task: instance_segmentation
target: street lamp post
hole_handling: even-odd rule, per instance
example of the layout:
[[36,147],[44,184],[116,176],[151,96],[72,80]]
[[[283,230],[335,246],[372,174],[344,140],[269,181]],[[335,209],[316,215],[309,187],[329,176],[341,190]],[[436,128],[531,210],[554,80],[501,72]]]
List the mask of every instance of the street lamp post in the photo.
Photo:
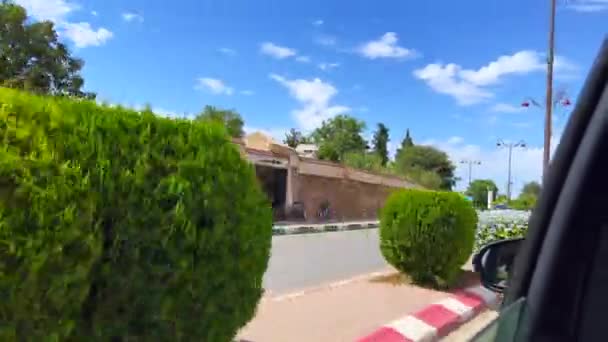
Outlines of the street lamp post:
[[[544,137],[542,178],[544,178],[550,159],[550,151],[552,124],[552,114],[557,107],[560,106],[564,108],[568,107],[572,104],[568,96],[565,91],[560,91],[556,92],[556,96],[552,95],[553,91],[551,86],[547,86],[547,102],[544,106],[529,96],[520,105],[527,108],[531,106],[541,108],[545,110],[545,122]],[[551,75],[552,73],[552,65],[551,68]],[[552,80],[552,76],[549,76]]]
[[526,143],[522,140],[516,143],[511,142],[507,143],[499,139],[497,142],[497,147],[502,148],[508,148],[508,171],[507,194],[507,200],[510,201],[511,199],[511,184],[512,186],[511,178],[512,152],[513,148],[519,148],[517,147],[526,148]]
[[549,41],[547,59],[546,101],[545,106],[545,117],[544,138],[543,161],[543,168],[542,172],[543,180],[547,170],[550,159],[550,149],[552,129],[552,114],[553,100],[552,96],[554,60],[555,34],[556,0],[550,0],[550,10],[549,33]]
[[469,187],[472,181],[472,166],[475,165],[480,165],[481,163],[480,161],[474,160],[461,160],[460,163],[463,164],[468,164],[468,183]]

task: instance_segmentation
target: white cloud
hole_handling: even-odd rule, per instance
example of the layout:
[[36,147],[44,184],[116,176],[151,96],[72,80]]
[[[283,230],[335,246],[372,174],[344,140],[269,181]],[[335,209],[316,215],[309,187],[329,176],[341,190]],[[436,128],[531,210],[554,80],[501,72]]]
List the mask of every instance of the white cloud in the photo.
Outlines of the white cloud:
[[113,33],[105,28],[93,29],[88,22],[81,22],[77,23],[65,23],[62,25],[63,29],[63,34],[72,41],[77,48],[82,48],[90,46],[99,46],[103,44],[113,37]]
[[233,95],[234,89],[228,86],[221,80],[213,78],[203,77],[205,78],[199,78],[197,84],[194,89],[202,89],[207,90],[214,94],[221,95]]
[[311,62],[311,58],[308,56],[298,56],[294,59],[296,59],[296,61],[303,63],[309,63]]
[[230,48],[224,47],[218,49],[219,52],[229,56],[235,56],[237,54],[236,50]]
[[524,74],[535,71],[540,71],[545,69],[545,64],[543,61],[542,55],[534,51],[524,50],[511,55],[500,56],[496,61],[491,62],[477,70],[469,70],[465,69],[461,70],[459,76],[464,80],[478,86],[485,86],[495,84],[499,82],[501,77],[510,74]]
[[608,1],[604,0],[579,0],[572,3],[568,4],[567,8],[579,12],[587,13],[604,11],[608,9]]
[[577,4],[568,6],[568,8],[572,9],[578,12],[588,13],[604,11],[604,10],[608,9],[608,5],[599,4],[595,3],[591,3],[589,4]]
[[325,22],[321,19],[318,19],[312,22],[313,27],[314,26],[318,26],[316,27],[323,25],[324,23]]
[[[504,148],[497,148],[495,144],[484,146],[466,143],[461,137],[452,137],[446,140],[427,140],[419,144],[434,146],[446,152],[457,169],[455,175],[462,179],[456,186],[456,190],[465,190],[468,184],[468,165],[459,163],[463,160],[478,160],[482,164],[473,166],[472,171],[472,179],[493,179],[502,194],[506,193],[506,188],[508,176],[508,150]],[[541,180],[543,151],[542,146],[530,146],[526,148],[514,148],[512,152],[512,197],[516,197],[526,182]],[[552,138],[552,154],[561,137],[561,130]]]
[[318,63],[318,68],[324,71],[328,71],[331,69],[339,67],[341,65],[338,63],[320,63],[319,65]]
[[417,54],[414,50],[405,48],[397,45],[398,39],[397,34],[393,32],[387,32],[377,40],[370,41],[362,45],[359,49],[359,53],[365,57],[370,59],[383,58],[404,58],[417,56]]
[[447,143],[451,145],[460,144],[464,142],[464,138],[463,138],[459,136],[451,136],[447,141]]
[[579,65],[578,65],[569,59],[563,56],[559,55],[555,56],[554,64],[554,68],[559,70],[562,71],[566,70],[567,71],[578,70],[580,69]]
[[528,122],[515,122],[511,124],[511,125],[518,128],[528,128],[532,126],[532,123]]
[[301,103],[302,107],[292,112],[295,119],[298,124],[303,130],[308,131],[320,126],[323,121],[344,113],[350,110],[350,107],[339,105],[331,105],[329,101],[339,92],[334,86],[317,78],[311,80],[299,79],[290,80],[272,73],[269,77],[288,89],[291,96]]
[[91,15],[96,16],[98,16],[98,12],[96,11],[91,11]]
[[132,12],[126,12],[121,14],[124,21],[128,22],[132,22],[135,21],[140,22],[140,23],[144,21],[144,19],[142,15]]
[[284,59],[289,57],[296,56],[297,52],[295,49],[277,45],[273,43],[269,42],[265,42],[261,44],[260,49],[261,53],[268,55],[277,59]]
[[[79,5],[67,0],[16,0],[15,2],[25,8],[29,15],[38,20],[48,20],[53,21],[56,25],[59,35],[64,36],[71,40],[77,48],[81,48],[89,46],[98,46],[103,44],[114,36],[108,29],[102,27],[97,29],[92,28],[89,22],[70,22],[68,18],[73,12],[80,9]],[[95,10],[91,14],[96,15]]]
[[498,103],[494,105],[489,109],[493,112],[504,113],[517,113],[522,112],[525,108],[520,105],[521,106],[516,106],[512,104],[502,103]]
[[[510,55],[504,55],[478,69],[464,69],[460,65],[452,63],[447,64],[437,63],[429,64],[423,68],[414,71],[414,76],[424,81],[436,92],[449,95],[455,98],[460,105],[469,105],[485,101],[493,97],[493,92],[487,87],[499,84],[507,75],[521,75],[544,70],[546,65],[543,54],[529,50],[523,50]],[[558,57],[555,66],[556,72],[572,69],[575,65],[563,57]]]
[[462,67],[452,63],[447,65],[439,64],[430,64],[423,68],[414,71],[414,76],[426,82],[428,86],[438,93],[449,95],[455,98],[460,105],[468,105],[480,102],[493,97],[493,94],[481,88],[476,85],[463,80],[458,76]]
[[581,70],[580,66],[567,58],[563,56],[555,56],[554,65],[554,78],[559,79],[566,80],[570,80],[575,78],[579,78],[581,75]]
[[268,55],[276,59],[280,59],[280,60],[293,57],[297,62],[304,63],[309,63],[312,61],[311,57],[304,55],[299,55],[296,49],[278,45],[271,42],[265,42],[260,45],[260,52],[263,54]]
[[316,38],[316,43],[325,46],[332,46],[336,45],[337,41],[337,38],[333,36],[325,35],[323,35]]
[[255,92],[251,90],[244,90],[240,91],[240,94],[248,96],[251,96],[255,94]]
[[49,20],[55,22],[62,22],[68,14],[80,8],[80,6],[65,0],[16,0],[15,2],[26,9],[27,13],[38,20]]

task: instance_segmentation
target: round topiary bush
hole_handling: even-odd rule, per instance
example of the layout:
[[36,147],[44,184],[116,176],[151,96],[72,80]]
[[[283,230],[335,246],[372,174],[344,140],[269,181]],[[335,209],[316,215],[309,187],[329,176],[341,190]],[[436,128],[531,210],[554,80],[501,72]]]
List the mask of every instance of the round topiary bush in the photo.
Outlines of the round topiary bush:
[[97,105],[93,102],[34,96],[5,89],[0,89],[0,306],[0,340],[5,341],[231,341],[239,329],[250,320],[263,293],[262,278],[268,264],[272,233],[271,207],[256,181],[253,167],[243,159],[219,124],[160,118],[150,113]]
[[390,195],[381,213],[380,232],[380,246],[382,254],[388,262],[400,271],[410,276],[414,282],[442,286],[450,285],[460,272],[460,267],[468,260],[474,247],[477,218],[476,212],[468,201],[457,193],[449,192],[438,192],[418,190],[400,190]]

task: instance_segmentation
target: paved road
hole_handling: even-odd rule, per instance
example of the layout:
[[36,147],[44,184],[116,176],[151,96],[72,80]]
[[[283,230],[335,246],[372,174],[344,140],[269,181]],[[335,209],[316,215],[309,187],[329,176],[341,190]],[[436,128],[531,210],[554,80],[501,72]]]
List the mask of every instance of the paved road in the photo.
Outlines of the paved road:
[[273,295],[282,294],[355,276],[384,269],[387,265],[379,250],[378,229],[366,229],[366,230],[280,236],[274,236],[270,262],[264,278],[264,286]]

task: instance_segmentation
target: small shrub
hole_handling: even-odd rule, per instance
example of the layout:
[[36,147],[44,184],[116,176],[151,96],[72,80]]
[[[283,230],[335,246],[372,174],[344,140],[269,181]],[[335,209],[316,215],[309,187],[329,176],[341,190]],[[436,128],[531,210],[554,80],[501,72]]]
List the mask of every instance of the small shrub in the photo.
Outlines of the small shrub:
[[121,108],[99,106],[93,102],[35,96],[0,88],[0,325],[0,341],[228,341],[252,318],[262,293],[262,278],[269,259],[272,225],[271,209],[255,178],[254,171],[230,142],[223,127],[214,123],[194,123],[188,120],[160,118],[147,111],[138,112]]
[[380,234],[380,245],[382,253],[386,260],[397,269],[409,275],[413,281],[424,284],[445,285],[451,284],[460,272],[460,268],[470,257],[474,244],[477,215],[470,203],[459,194],[450,192],[439,192],[415,190],[404,190],[395,192],[389,197],[381,213]]
[[494,210],[479,213],[479,221],[476,234],[475,251],[479,250],[482,246],[488,243],[503,239],[525,237],[528,227],[528,221],[530,213],[526,211],[510,210]]

